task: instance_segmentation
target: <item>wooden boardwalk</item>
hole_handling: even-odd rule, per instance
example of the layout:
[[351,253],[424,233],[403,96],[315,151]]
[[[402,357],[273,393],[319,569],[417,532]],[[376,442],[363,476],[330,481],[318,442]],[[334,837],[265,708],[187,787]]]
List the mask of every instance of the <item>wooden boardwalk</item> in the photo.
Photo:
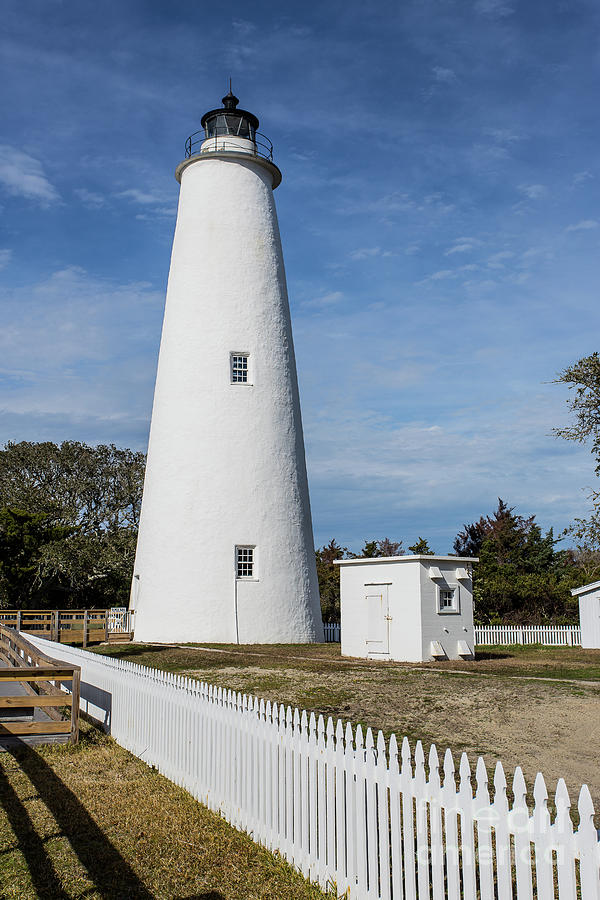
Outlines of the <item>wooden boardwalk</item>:
[[[0,681],[0,698],[19,696],[23,696],[23,705],[0,708],[0,753],[24,743],[30,746],[34,746],[38,744],[57,743],[67,743],[69,739],[69,734],[46,734],[14,735],[2,734],[2,725],[6,722],[14,723],[23,722],[49,723],[53,721],[44,708],[28,705],[27,700],[31,695],[21,682],[8,682]],[[0,659],[0,669],[7,667],[7,663]]]
[[[80,668],[48,657],[13,629],[0,626],[0,750],[6,750],[25,744],[32,746],[42,743],[61,743],[78,740]],[[70,683],[71,693],[64,692],[61,688],[64,682]]]

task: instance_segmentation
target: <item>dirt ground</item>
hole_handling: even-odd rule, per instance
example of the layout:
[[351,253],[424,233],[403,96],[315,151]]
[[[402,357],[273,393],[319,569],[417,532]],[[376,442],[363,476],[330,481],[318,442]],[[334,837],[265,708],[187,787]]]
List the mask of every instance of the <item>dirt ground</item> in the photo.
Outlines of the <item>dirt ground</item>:
[[575,808],[581,783],[587,783],[600,813],[600,651],[583,651],[578,648],[526,648],[522,650],[482,652],[476,662],[417,667],[341,659],[338,644],[309,647],[230,647],[130,648],[117,654],[147,664],[182,672],[201,680],[348,721],[401,737],[407,735],[413,747],[419,738],[427,750],[433,742],[442,753],[449,746],[458,762],[459,753],[465,750],[473,764],[481,754],[487,763],[490,782],[497,759],[503,763],[510,785],[515,766],[521,765],[530,789],[537,772],[543,772],[551,799],[559,776],[565,779]]

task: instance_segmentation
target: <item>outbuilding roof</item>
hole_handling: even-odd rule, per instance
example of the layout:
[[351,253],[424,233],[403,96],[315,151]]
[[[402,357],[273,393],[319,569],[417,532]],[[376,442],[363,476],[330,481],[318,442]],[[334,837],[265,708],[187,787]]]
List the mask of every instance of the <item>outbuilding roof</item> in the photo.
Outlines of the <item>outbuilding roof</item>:
[[453,562],[457,563],[462,562],[478,562],[480,558],[474,557],[446,556],[415,554],[402,555],[404,556],[389,557],[383,556],[379,557],[348,559],[334,560],[334,565],[348,565],[382,563],[414,561],[430,561]]
[[592,591],[600,588],[600,581],[596,581],[596,582],[585,585],[575,589],[571,589],[572,596],[578,596]]

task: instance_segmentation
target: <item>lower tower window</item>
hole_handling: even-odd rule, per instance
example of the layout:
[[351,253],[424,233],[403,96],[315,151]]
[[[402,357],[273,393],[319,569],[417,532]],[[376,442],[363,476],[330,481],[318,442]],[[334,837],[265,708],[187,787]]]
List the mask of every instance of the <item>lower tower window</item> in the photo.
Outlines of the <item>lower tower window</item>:
[[255,572],[256,567],[255,562],[255,546],[236,546],[235,557],[236,555],[236,577],[239,579],[256,577]]
[[249,355],[246,353],[230,353],[230,374],[232,383],[249,383],[249,370],[248,366],[249,360]]

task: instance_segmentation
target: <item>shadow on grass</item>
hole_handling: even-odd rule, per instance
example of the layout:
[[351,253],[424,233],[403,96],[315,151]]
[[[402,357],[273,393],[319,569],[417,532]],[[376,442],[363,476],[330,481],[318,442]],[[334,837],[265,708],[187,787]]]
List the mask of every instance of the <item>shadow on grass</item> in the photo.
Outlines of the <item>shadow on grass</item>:
[[200,894],[196,894],[188,896],[182,897],[178,897],[172,899],[174,900],[226,900],[226,898],[220,893],[216,891],[209,891]]
[[26,808],[8,780],[2,767],[0,765],[0,802],[14,835],[18,847],[26,861],[30,874],[32,885],[38,897],[46,897],[55,900],[68,900],[69,896],[63,889],[57,876],[48,858],[43,841],[35,830]]
[[171,645],[167,644],[163,645],[137,644],[112,645],[108,644],[101,645],[97,645],[92,649],[99,652],[102,655],[114,657],[127,656],[125,657],[165,652],[165,650],[175,650],[180,649],[179,645]]
[[[137,900],[154,900],[154,895],[150,892],[99,827],[72,791],[66,786],[42,757],[31,748],[24,744],[9,750],[36,790],[38,795],[54,818],[62,835],[66,838],[103,900],[121,900],[125,897]],[[9,783],[0,763],[0,778],[1,800],[20,849],[27,863],[37,895],[52,900],[64,900],[70,896],[62,887],[41,839],[37,834],[27,811]],[[213,900],[213,894],[205,894],[206,900]],[[219,895],[215,895],[214,900],[219,900]]]
[[512,658],[516,655],[514,653],[508,652],[481,651],[476,648],[475,655],[475,662],[486,660],[490,660],[507,659]]

